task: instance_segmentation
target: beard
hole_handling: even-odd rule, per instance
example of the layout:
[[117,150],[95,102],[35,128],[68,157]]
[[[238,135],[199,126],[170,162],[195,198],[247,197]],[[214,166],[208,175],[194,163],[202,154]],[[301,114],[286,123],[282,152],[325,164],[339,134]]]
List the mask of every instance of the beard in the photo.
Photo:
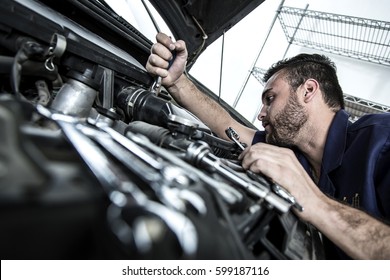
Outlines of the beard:
[[278,146],[291,148],[296,146],[297,135],[308,119],[308,117],[304,107],[299,103],[296,93],[291,93],[287,103],[283,109],[275,115],[274,120],[269,123],[271,127],[270,133],[266,134],[266,142]]

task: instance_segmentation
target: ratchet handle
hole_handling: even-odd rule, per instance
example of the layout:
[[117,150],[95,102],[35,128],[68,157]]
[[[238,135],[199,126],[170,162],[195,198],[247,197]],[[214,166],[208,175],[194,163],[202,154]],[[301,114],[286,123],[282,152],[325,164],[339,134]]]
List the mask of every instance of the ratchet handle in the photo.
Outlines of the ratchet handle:
[[171,51],[172,55],[172,57],[169,61],[168,64],[169,62],[167,70],[169,70],[173,63],[176,58],[177,54],[176,50],[172,50],[174,51]]

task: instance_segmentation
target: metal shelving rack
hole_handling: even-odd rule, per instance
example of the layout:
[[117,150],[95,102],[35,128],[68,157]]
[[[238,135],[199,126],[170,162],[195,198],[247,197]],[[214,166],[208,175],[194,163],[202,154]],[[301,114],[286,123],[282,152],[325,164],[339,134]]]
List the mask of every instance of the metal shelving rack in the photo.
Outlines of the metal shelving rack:
[[344,93],[344,98],[346,110],[350,115],[350,119],[353,121],[366,114],[378,113],[389,112],[390,114],[390,107],[380,104],[364,99],[360,98],[350,95]]
[[322,12],[283,6],[278,14],[278,18],[289,44],[294,44],[340,55],[358,59],[379,64],[386,66],[390,66],[390,22]]
[[[283,57],[284,59],[292,43],[293,44],[360,60],[378,64],[385,67],[390,66],[390,22],[322,12],[309,10],[307,4],[305,9],[295,8],[283,6],[284,0],[282,0],[277,10],[273,23],[272,23],[267,36],[248,74],[248,76],[234,102],[233,106],[236,106],[249,79],[252,74],[261,84],[265,70],[256,66],[257,61],[272,30],[274,23],[278,19],[288,42],[288,45]],[[366,100],[350,95],[345,94],[346,110],[351,114],[353,119],[355,119],[367,113],[390,112],[389,107]]]

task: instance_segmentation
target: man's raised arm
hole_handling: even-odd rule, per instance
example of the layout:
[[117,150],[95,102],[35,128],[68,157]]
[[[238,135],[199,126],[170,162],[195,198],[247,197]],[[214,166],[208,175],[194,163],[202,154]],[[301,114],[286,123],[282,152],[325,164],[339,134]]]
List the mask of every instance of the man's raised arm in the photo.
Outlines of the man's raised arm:
[[[215,133],[221,138],[228,139],[224,131],[229,127],[234,128],[240,136],[240,141],[250,145],[252,141],[255,131],[252,129],[244,126],[232,118],[228,112],[212,99],[200,91],[186,76],[184,72],[188,55],[185,42],[181,40],[173,42],[170,37],[162,33],[156,35],[157,43],[152,46],[151,53],[147,62],[146,67],[147,71],[153,75],[162,77],[162,84],[169,92],[176,101],[179,104],[194,114],[202,121]],[[170,66],[170,61],[174,58]],[[172,54],[175,53],[175,58]]]

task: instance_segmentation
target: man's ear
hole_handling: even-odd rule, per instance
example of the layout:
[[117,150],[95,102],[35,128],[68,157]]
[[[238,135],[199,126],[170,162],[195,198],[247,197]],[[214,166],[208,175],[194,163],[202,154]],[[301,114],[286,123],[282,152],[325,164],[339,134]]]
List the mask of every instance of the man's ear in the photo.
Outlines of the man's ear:
[[314,79],[309,79],[307,80],[306,80],[303,86],[304,92],[304,102],[309,102],[313,99],[315,95],[319,93],[319,82]]

